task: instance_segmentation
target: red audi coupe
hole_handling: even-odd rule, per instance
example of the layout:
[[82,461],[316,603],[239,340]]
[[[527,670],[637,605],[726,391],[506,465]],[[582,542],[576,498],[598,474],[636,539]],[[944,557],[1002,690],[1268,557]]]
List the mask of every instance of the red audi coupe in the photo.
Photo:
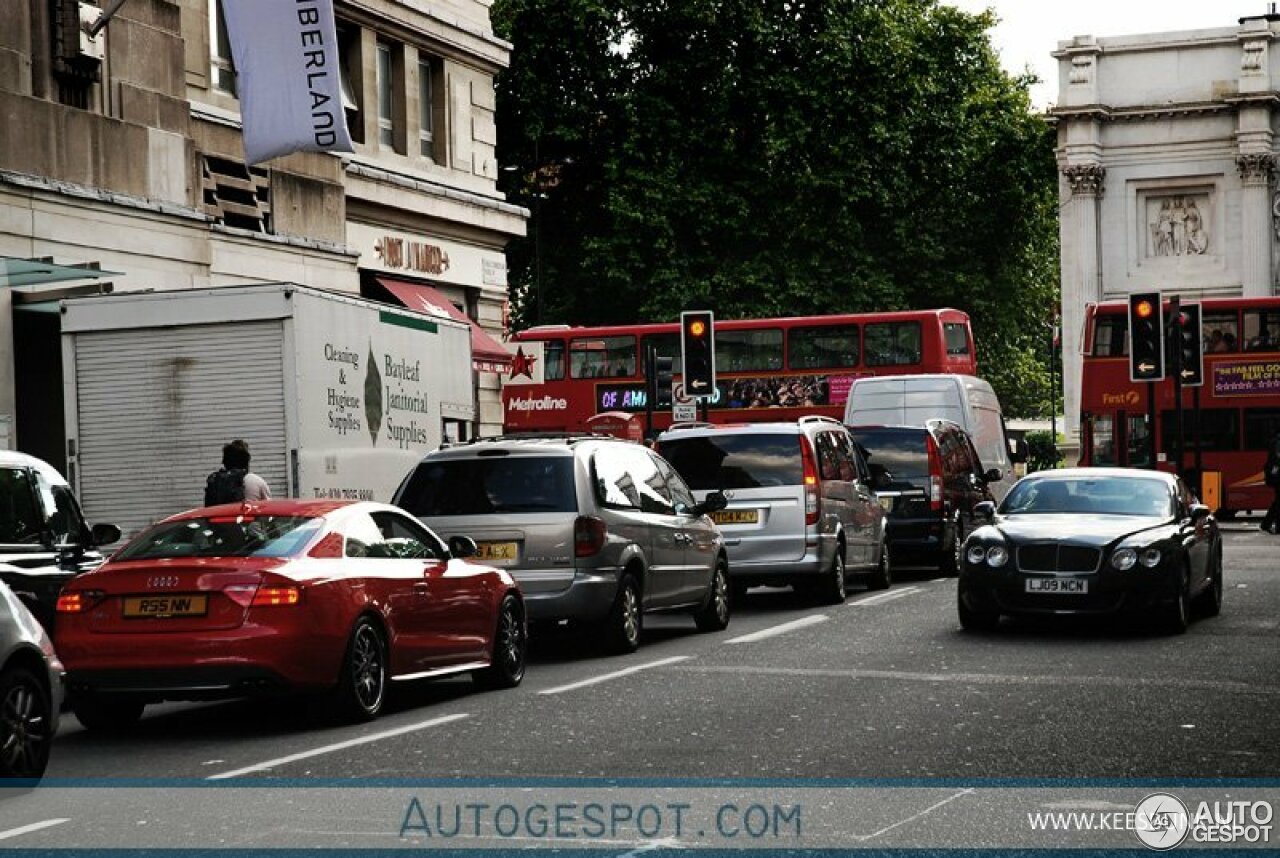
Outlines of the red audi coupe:
[[447,546],[422,523],[394,506],[365,502],[278,500],[208,507],[175,515],[142,532],[101,566],[70,581],[58,598],[55,645],[68,671],[68,692],[74,714],[87,729],[119,729],[138,721],[146,704],[166,700],[207,700],[286,692],[324,692],[338,715],[350,720],[372,720],[383,708],[388,682],[471,672],[482,687],[516,687],[524,677],[527,636],[524,606],[519,588],[507,572],[461,559],[476,552],[473,540],[456,536]]

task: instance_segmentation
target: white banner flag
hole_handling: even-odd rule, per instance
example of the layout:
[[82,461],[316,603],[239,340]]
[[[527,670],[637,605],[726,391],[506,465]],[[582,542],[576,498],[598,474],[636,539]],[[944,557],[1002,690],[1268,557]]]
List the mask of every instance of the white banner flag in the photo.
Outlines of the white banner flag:
[[222,0],[234,62],[238,75],[246,162],[254,164],[297,151],[353,151],[342,102],[340,60],[332,0]]

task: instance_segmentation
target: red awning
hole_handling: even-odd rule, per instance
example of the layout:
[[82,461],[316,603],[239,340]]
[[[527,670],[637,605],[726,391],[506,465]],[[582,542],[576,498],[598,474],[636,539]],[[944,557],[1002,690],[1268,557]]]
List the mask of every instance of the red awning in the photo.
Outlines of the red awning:
[[473,370],[484,372],[505,372],[511,367],[512,355],[506,348],[461,311],[438,290],[430,286],[379,277],[378,282],[398,299],[407,308],[443,318],[447,318],[467,323],[471,328],[471,341],[473,357]]

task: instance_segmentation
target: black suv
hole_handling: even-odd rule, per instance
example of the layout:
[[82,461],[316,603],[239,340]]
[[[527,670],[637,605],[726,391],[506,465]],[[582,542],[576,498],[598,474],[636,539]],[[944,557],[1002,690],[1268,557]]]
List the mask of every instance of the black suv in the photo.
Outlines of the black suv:
[[935,565],[947,575],[957,575],[962,558],[961,549],[965,538],[975,527],[973,512],[977,503],[994,500],[987,484],[1001,479],[999,470],[984,470],[968,433],[955,422],[937,419],[920,426],[853,426],[849,430],[863,451],[874,478],[877,496],[888,514],[887,539],[896,564],[905,560]]

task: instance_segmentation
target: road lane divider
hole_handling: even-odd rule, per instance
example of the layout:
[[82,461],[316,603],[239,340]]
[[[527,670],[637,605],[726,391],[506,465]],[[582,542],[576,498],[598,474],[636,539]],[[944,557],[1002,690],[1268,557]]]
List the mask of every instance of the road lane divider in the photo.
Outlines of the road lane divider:
[[846,603],[850,607],[860,607],[880,605],[921,591],[921,588],[913,586],[912,587],[900,588],[865,598]]
[[207,780],[219,780],[233,778],[252,773],[266,770],[301,760],[323,755],[398,736],[458,721],[470,717],[468,713],[458,713],[408,725],[304,751],[245,767],[209,776]]
[[727,640],[724,644],[738,644],[755,642],[827,621],[829,617],[825,614],[814,614],[785,623]]
[[608,681],[649,669],[673,664],[688,659],[690,656],[675,656],[631,667],[579,681],[543,690],[538,693],[544,695],[558,694]]
[[63,824],[70,821],[70,818],[54,818],[11,829],[0,831],[0,840],[10,839]]

